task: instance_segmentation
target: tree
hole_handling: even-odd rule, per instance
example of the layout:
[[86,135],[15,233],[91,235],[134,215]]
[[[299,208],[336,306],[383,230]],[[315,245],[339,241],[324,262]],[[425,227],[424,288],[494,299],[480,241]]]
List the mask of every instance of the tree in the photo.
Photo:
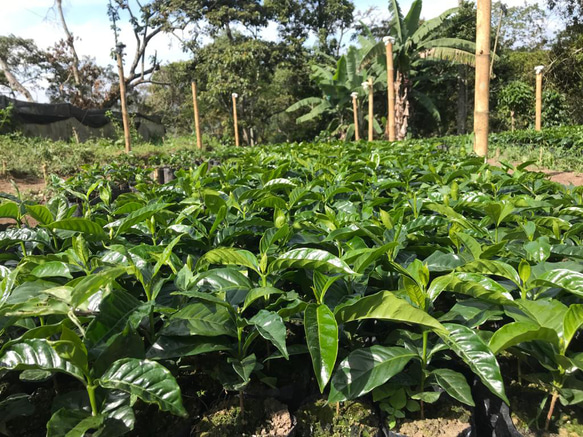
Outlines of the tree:
[[558,10],[559,12],[567,22],[570,25],[574,25],[581,24],[581,17],[583,17],[583,0],[547,0],[546,2],[550,10]]
[[[361,106],[359,113],[360,120],[359,125],[363,127],[364,115],[362,107],[368,95],[363,89],[362,84],[367,81],[369,77],[377,78],[376,83],[382,85],[382,78],[381,69],[379,63],[368,63],[368,69],[364,65],[367,54],[375,43],[361,37],[361,49],[353,46],[349,47],[347,54],[340,57],[335,66],[312,65],[312,79],[322,93],[322,97],[308,97],[297,102],[288,108],[286,112],[294,112],[301,109],[310,108],[309,112],[297,118],[296,123],[303,123],[324,117],[331,120],[327,127],[327,131],[346,139],[351,138],[354,133],[354,124],[349,122],[353,119],[351,108],[351,94],[356,92]],[[383,132],[377,121],[373,120],[377,133]]]
[[[448,61],[468,65],[474,65],[474,43],[460,38],[450,38],[436,36],[436,30],[459,8],[453,8],[434,18],[423,22],[419,21],[422,7],[422,0],[414,0],[407,16],[403,16],[397,0],[390,0],[389,9],[391,16],[389,32],[395,39],[394,50],[394,63],[396,72],[395,89],[396,101],[395,105],[396,111],[395,120],[398,140],[406,138],[411,112],[411,98],[416,97],[418,103],[426,107],[428,111],[436,115],[436,109],[431,100],[424,95],[413,90],[413,82],[424,64],[436,61]],[[377,46],[377,52],[384,52],[384,43],[380,42]],[[379,59],[383,63],[381,55]]]
[[583,124],[583,24],[569,25],[565,30],[558,35],[556,40],[551,49],[549,57],[548,70],[545,74],[546,79],[551,81],[556,89],[565,94],[569,106],[573,115],[574,121],[578,124]]
[[34,83],[40,79],[46,65],[44,61],[45,56],[41,50],[39,50],[33,40],[17,37],[13,35],[7,36],[0,36],[0,70],[2,71],[5,81],[3,85],[8,87],[13,93],[20,94],[30,102],[35,102],[26,84],[29,82]]
[[[325,53],[338,55],[341,45],[341,39],[345,32],[352,23],[353,19],[354,5],[350,0],[268,0],[266,4],[272,12],[273,16],[278,23],[280,35],[287,41],[296,44],[305,42],[310,34],[316,35],[318,39],[318,49]],[[342,33],[338,39],[331,39],[331,36],[338,32]]]
[[[281,140],[295,140],[304,132],[283,131],[282,127],[290,124],[291,116],[285,114],[285,110],[292,102],[305,95],[310,86],[305,62],[296,65],[296,60],[292,58],[285,45],[256,39],[234,32],[232,42],[226,34],[221,34],[211,43],[206,45],[197,51],[192,62],[193,68],[192,78],[197,82],[204,131],[214,136],[228,140],[232,137],[232,106],[231,93],[239,93],[238,110],[243,142],[250,144],[266,141],[276,137]],[[273,120],[277,120],[282,126],[277,125]]]

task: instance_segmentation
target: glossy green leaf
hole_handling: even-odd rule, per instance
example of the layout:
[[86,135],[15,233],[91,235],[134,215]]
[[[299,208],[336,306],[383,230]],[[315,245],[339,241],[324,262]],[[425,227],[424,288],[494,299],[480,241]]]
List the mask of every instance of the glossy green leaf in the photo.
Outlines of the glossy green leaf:
[[533,281],[533,286],[541,286],[561,288],[574,294],[583,297],[583,273],[581,273],[565,269],[558,269],[547,272]]
[[162,334],[168,336],[185,336],[198,335],[211,337],[216,336],[225,335],[237,337],[235,322],[231,313],[225,306],[211,302],[198,302],[186,306],[171,316],[167,326],[162,330]]
[[286,327],[281,317],[277,313],[264,310],[260,310],[255,316],[249,319],[249,323],[255,326],[261,336],[272,343],[283,355],[287,360],[289,357],[286,346]]
[[107,269],[105,269],[97,273],[94,273],[85,277],[78,282],[76,284],[71,294],[71,304],[73,307],[77,307],[83,303],[93,295],[122,275],[128,270],[124,267],[116,267]]
[[53,372],[59,372],[68,374],[84,382],[83,370],[62,358],[47,340],[43,339],[26,339],[5,348],[0,356],[0,368],[5,368],[11,370],[19,370],[34,369],[45,370]]
[[259,272],[259,265],[256,257],[250,252],[246,250],[230,248],[218,248],[210,251],[203,255],[199,260],[197,264],[197,269],[205,268],[209,265],[213,264],[222,265],[235,265],[249,268],[258,272]]
[[124,391],[136,396],[148,403],[154,403],[162,410],[180,416],[186,417],[187,413],[182,404],[181,390],[173,376],[166,368],[154,361],[127,358],[116,361],[98,380],[99,385],[106,388]]
[[100,237],[104,237],[105,235],[103,228],[97,223],[87,219],[81,218],[68,218],[45,225],[48,228],[52,229],[65,230],[70,231],[79,232],[90,235]]
[[302,249],[294,249],[281,255],[273,262],[269,266],[269,272],[288,269],[303,268],[315,270],[321,270],[331,272],[353,274],[355,273],[346,263],[339,258],[326,251],[318,249],[300,248]]
[[404,348],[394,347],[373,346],[369,348],[357,349],[341,362],[332,379],[330,394],[328,399],[330,403],[358,398],[383,384],[391,378],[401,372],[409,361],[418,355]]
[[336,360],[338,352],[338,327],[332,311],[325,305],[310,304],[305,310],[304,315],[304,328],[306,335],[306,341],[311,358],[316,378],[321,392],[322,392],[330,379]]
[[460,357],[490,390],[508,404],[510,404],[505,394],[504,383],[496,357],[475,331],[462,325],[448,323],[444,324],[450,335],[440,335],[442,339],[448,346],[453,351]]
[[446,332],[445,328],[435,319],[423,311],[414,307],[404,300],[397,297],[392,293],[388,291],[383,291],[373,295],[362,298],[353,304],[341,307],[336,310],[336,320],[340,323],[346,323],[352,321],[364,319],[380,319],[406,323],[423,326],[437,331]]
[[31,271],[31,274],[39,278],[56,277],[63,277],[71,279],[73,278],[70,269],[68,265],[63,262],[57,261],[51,261],[44,263],[37,266]]
[[583,325],[583,304],[571,304],[565,315],[563,324],[564,350],[567,349],[571,341],[577,332]]
[[442,368],[440,369],[434,369],[431,373],[435,378],[438,385],[442,388],[453,398],[469,406],[475,406],[472,396],[470,387],[464,375],[450,369]]
[[558,347],[559,343],[559,339],[557,333],[551,329],[543,327],[533,322],[517,322],[509,323],[496,330],[489,343],[490,348],[495,355],[508,348],[524,342],[535,341],[543,341],[552,343]]
[[70,410],[62,408],[53,414],[47,425],[47,437],[84,437],[89,430],[95,430],[100,428],[106,418],[102,415],[92,416],[90,412],[79,410]]
[[51,223],[55,220],[52,214],[48,208],[43,205],[26,205],[27,213],[42,225],[47,225]]
[[244,304],[242,309],[243,311],[249,307],[252,303],[261,298],[266,297],[273,295],[279,295],[284,293],[284,291],[273,287],[261,287],[257,288],[254,288],[249,291],[245,298]]

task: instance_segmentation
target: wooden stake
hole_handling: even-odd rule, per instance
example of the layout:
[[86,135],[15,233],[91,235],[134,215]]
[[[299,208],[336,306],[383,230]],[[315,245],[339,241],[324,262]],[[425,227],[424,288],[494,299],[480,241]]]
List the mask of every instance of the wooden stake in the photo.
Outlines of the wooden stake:
[[536,109],[535,122],[535,130],[540,132],[542,121],[542,72],[545,66],[535,66],[536,80],[536,106],[535,111]]
[[203,145],[202,141],[200,125],[199,112],[197,96],[197,90],[196,83],[193,81],[191,84],[193,99],[194,116],[195,130],[197,143],[197,147],[199,150],[203,150]]
[[387,136],[390,141],[396,141],[395,116],[395,100],[394,77],[393,50],[393,46],[395,39],[392,37],[385,37],[384,39],[386,47],[387,75],[388,112],[387,123]]
[[373,96],[373,81],[372,77],[369,77],[368,82],[368,90],[369,98],[368,107],[369,111],[368,132],[368,141],[373,141],[374,129],[374,118],[373,103],[374,105]]
[[359,141],[360,139],[359,129],[358,116],[358,104],[357,100],[358,96],[358,93],[354,92],[351,94],[353,106],[354,120],[355,141]]
[[126,93],[126,87],[123,68],[123,63],[122,56],[124,45],[119,43],[116,50],[118,69],[120,85],[120,94],[122,117],[124,131],[125,145],[125,149],[126,153],[131,153],[131,143],[129,123],[129,119],[127,110]]
[[238,96],[238,94],[233,92],[232,97],[233,109],[234,123],[235,139],[235,143],[236,147],[240,146],[239,142],[238,121],[237,113],[236,100]]
[[478,156],[486,157],[488,152],[489,111],[490,53],[491,13],[491,0],[477,0],[477,7],[476,55],[475,92],[474,131],[475,138],[474,151]]

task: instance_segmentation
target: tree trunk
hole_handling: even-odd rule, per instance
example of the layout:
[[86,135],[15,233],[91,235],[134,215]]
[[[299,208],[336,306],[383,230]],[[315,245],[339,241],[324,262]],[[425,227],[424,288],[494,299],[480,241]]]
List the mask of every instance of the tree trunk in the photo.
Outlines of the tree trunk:
[[70,32],[67,26],[62,8],[62,0],[56,0],[56,4],[60,19],[62,27],[66,35],[66,42],[70,49],[73,59],[72,70],[76,86],[77,85],[81,85],[81,80],[79,70],[79,60],[74,44],[74,37]]
[[408,122],[410,114],[409,87],[409,81],[401,72],[397,71],[397,78],[395,82],[395,125],[397,140],[399,141],[404,140],[407,134],[408,126]]
[[467,115],[468,111],[467,106],[467,73],[466,66],[462,65],[458,65],[458,88],[457,111],[457,131],[458,135],[465,134],[467,129],[466,125],[467,121]]
[[12,90],[18,92],[24,96],[28,102],[34,103],[35,101],[32,96],[30,92],[25,88],[11,72],[7,63],[5,59],[0,58],[0,70],[2,70],[7,80],[9,85]]

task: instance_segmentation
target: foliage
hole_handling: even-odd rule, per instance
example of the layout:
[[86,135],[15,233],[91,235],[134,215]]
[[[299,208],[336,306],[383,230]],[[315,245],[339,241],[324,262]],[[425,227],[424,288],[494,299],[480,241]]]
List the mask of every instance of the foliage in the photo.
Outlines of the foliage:
[[[368,393],[395,420],[446,397],[470,406],[476,403],[473,382],[478,379],[494,395],[508,403],[497,354],[506,348],[510,363],[521,360],[522,378],[540,382],[539,389],[564,405],[575,405],[581,401],[580,345],[574,340],[583,322],[581,307],[581,230],[583,226],[581,190],[549,182],[544,175],[524,170],[527,165],[494,167],[453,145],[448,153],[436,142],[311,144],[221,149],[210,156],[222,162],[200,161],[196,152],[176,157],[181,167],[172,183],[157,185],[128,164],[114,164],[105,173],[98,166],[67,181],[55,181],[55,196],[44,205],[5,195],[0,207],[0,215],[13,223],[0,233],[0,367],[16,372],[39,372],[48,381],[58,372],[67,383],[48,426],[49,433],[86,432],[119,436],[135,427],[136,398],[175,415],[186,415],[179,381],[214,378],[230,393],[238,393],[243,414],[246,394],[262,386],[277,387],[294,369],[287,361],[306,362],[315,378],[313,386],[332,403],[360,398]],[[119,183],[136,174],[126,187]]]

